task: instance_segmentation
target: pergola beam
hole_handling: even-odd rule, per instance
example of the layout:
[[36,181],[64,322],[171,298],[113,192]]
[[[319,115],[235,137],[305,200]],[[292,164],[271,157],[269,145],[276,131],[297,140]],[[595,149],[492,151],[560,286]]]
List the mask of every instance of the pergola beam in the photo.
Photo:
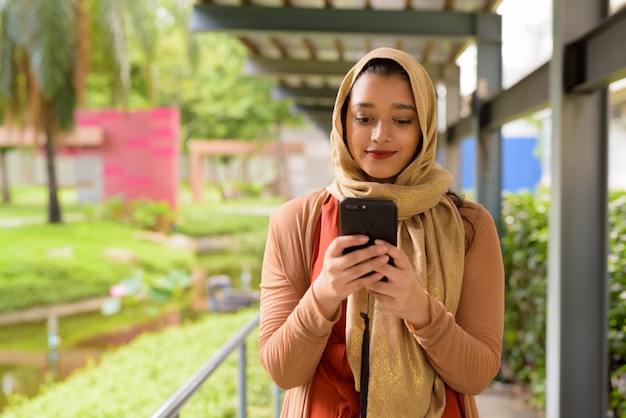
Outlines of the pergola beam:
[[[305,60],[301,59],[281,59],[254,57],[249,57],[245,63],[244,68],[245,75],[254,75],[289,76],[291,75],[304,76],[331,76],[343,78],[356,62],[352,61]],[[443,78],[445,74],[445,65],[422,64],[424,68],[435,81]]]
[[297,110],[304,113],[308,115],[313,119],[332,119],[333,107],[334,106],[314,105],[296,104],[295,106]]
[[501,41],[501,17],[494,13],[483,12],[471,13],[452,11],[349,9],[322,8],[237,6],[227,6],[211,4],[196,4],[193,9],[190,25],[192,31],[214,31],[238,34],[254,32],[262,32],[267,35],[294,33],[304,36],[329,34],[333,35],[370,36],[403,36],[436,37],[450,39],[480,38],[484,40]]
[[564,59],[566,64],[564,70],[564,76],[565,90],[569,92],[590,92],[598,88],[604,87],[613,82],[626,77],[626,55],[624,51],[624,40],[626,40],[626,8],[622,8],[613,15],[609,16],[602,22],[575,42],[570,43],[566,46]]
[[331,109],[331,113],[337,94],[337,89],[333,88],[300,87],[284,86],[274,87],[272,94],[275,99],[291,99],[295,104],[310,105],[314,104],[321,105],[328,105]]
[[548,87],[549,83],[549,64],[546,63],[533,72],[509,89],[501,92],[482,105],[480,124],[481,128],[495,129],[509,122],[529,115],[537,111],[549,107],[549,101]]
[[[626,8],[622,8],[579,39],[565,46],[565,65],[563,71],[563,78],[566,91],[572,92],[587,93],[609,85],[613,81],[626,77],[626,55],[623,50],[626,37]],[[496,128],[506,123],[533,113],[549,106],[548,88],[549,82],[549,63],[546,63],[510,88],[479,104],[481,108],[480,127]],[[467,117],[448,127],[447,137],[450,144],[471,135],[471,117]]]
[[331,88],[301,87],[280,86],[274,89],[275,95],[279,98],[291,98],[322,99],[327,99],[329,98],[334,100],[339,89]]
[[283,76],[295,75],[302,76],[339,76],[343,77],[355,63],[350,61],[327,61],[292,59],[278,59],[255,57],[249,57],[244,64],[244,73],[248,75],[260,75]]

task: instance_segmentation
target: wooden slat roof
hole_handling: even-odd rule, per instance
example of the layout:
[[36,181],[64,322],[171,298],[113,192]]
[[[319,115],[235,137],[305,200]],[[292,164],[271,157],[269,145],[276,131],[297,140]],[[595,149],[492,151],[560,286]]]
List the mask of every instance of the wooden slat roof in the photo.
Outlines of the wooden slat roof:
[[272,76],[276,79],[279,94],[293,99],[298,108],[317,121],[328,122],[336,91],[347,70],[362,56],[371,49],[382,46],[391,46],[405,51],[421,61],[435,82],[445,77],[447,66],[456,66],[456,60],[469,44],[478,40],[501,42],[501,18],[495,12],[502,0],[198,0],[194,8],[191,26],[193,31],[209,31],[231,33],[248,49],[249,57],[246,67],[247,73]]

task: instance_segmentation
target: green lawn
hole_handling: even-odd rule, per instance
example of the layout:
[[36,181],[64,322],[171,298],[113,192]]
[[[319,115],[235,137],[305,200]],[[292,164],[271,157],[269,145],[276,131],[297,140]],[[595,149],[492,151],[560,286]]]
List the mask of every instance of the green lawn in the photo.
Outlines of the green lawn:
[[195,255],[189,250],[171,247],[144,239],[131,227],[111,222],[72,222],[58,225],[36,224],[4,229],[0,235],[0,312],[7,312],[32,306],[54,304],[107,295],[110,286],[129,276],[138,269],[150,275],[159,275],[175,269],[190,271],[195,264]]
[[[34,306],[75,301],[90,297],[106,295],[110,286],[141,269],[147,276],[165,274],[173,269],[191,272],[194,267],[201,267],[210,274],[229,274],[236,279],[245,265],[257,273],[260,267],[268,221],[268,213],[282,201],[277,198],[247,198],[227,200],[210,199],[202,204],[182,203],[175,214],[178,220],[174,231],[194,238],[210,236],[232,236],[233,249],[228,249],[222,254],[199,257],[187,250],[147,240],[137,226],[101,219],[107,205],[77,205],[75,192],[62,188],[60,195],[65,218],[79,217],[79,221],[69,220],[62,224],[45,224],[47,190],[43,187],[12,187],[12,205],[0,205],[0,313]],[[15,224],[11,227],[1,226],[8,218]],[[119,254],[116,262],[110,254]],[[118,261],[125,256],[129,261]],[[181,187],[181,193],[185,193],[186,187]],[[15,220],[23,220],[22,225]]]

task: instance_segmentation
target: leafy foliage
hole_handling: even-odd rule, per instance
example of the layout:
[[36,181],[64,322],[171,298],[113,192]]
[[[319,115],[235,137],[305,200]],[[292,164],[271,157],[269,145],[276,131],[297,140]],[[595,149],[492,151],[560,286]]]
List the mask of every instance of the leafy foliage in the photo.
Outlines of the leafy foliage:
[[502,241],[506,280],[504,349],[505,371],[511,370],[517,381],[530,384],[533,393],[541,398],[544,389],[545,371],[546,301],[547,282],[548,196],[544,194],[533,195],[529,191],[514,195],[509,195],[504,199],[502,216],[504,227]]
[[147,199],[125,200],[123,197],[119,196],[110,199],[103,204],[101,217],[106,220],[110,220],[123,223],[140,229],[164,233],[170,233],[176,222],[176,211],[171,208],[167,202],[163,201],[152,201]]
[[[128,109],[153,107],[157,103],[155,98],[158,78],[157,63],[159,59],[158,45],[172,35],[180,39],[188,33],[188,14],[191,9],[190,1],[173,0],[137,1],[129,2],[105,0],[88,0],[89,16],[89,40],[92,46],[89,58],[89,72],[86,78],[86,106],[90,108],[107,108],[123,106]],[[182,55],[195,50],[195,42],[190,41],[186,48],[180,46],[186,44],[182,41],[178,46],[182,60],[177,60],[177,65],[187,67],[195,61]],[[110,74],[120,74],[120,77],[112,78]]]
[[[547,255],[549,196],[544,193],[507,195],[503,205],[504,227],[502,241],[506,279],[506,296],[505,325],[502,378],[530,385],[535,403],[542,407],[545,402],[546,307],[547,273]],[[611,381],[610,407],[620,417],[626,416],[626,310],[626,192],[612,192],[608,203],[609,231],[608,271],[609,275],[609,329],[608,333]]]
[[[181,138],[212,139],[266,139],[274,137],[279,123],[300,121],[291,112],[291,102],[284,100],[279,100],[272,97],[273,80],[266,77],[244,75],[245,47],[232,35],[221,33],[200,33],[190,34],[187,30],[187,16],[182,15],[174,0],[158,0],[151,17],[154,23],[153,28],[159,40],[154,46],[154,56],[149,73],[143,68],[144,56],[143,47],[138,43],[131,43],[130,66],[133,85],[129,97],[129,108],[166,107],[178,107],[181,111]],[[107,108],[111,106],[110,98],[106,94],[104,72],[98,68],[105,68],[106,61],[99,58],[88,81],[89,91],[88,103],[90,108]]]
[[[290,114],[290,105],[289,101],[273,99],[271,93],[274,83],[269,78],[246,76],[243,72],[243,66],[246,55],[244,47],[231,35],[212,33],[202,33],[196,35],[201,54],[198,60],[198,69],[194,74],[190,68],[172,67],[175,61],[160,62],[162,75],[160,87],[159,105],[177,105],[181,110],[182,137],[202,139],[265,139],[274,137],[279,123],[295,119]],[[165,53],[169,56],[175,55],[177,46],[174,42]]]
[[171,307],[181,309],[182,305],[184,292],[191,286],[192,282],[191,275],[183,271],[178,270],[174,270],[164,274],[158,275],[151,279],[147,278],[143,271],[139,270],[132,275],[125,278],[110,288],[111,297],[106,300],[100,311],[105,315],[111,315],[119,313],[121,311],[123,303],[138,304],[145,300],[152,301],[162,307],[154,312],[155,315]]
[[611,383],[610,405],[620,417],[626,417],[626,192],[614,192],[611,196],[609,207],[609,245],[608,270],[610,279],[609,288],[609,326],[608,337],[610,357]]

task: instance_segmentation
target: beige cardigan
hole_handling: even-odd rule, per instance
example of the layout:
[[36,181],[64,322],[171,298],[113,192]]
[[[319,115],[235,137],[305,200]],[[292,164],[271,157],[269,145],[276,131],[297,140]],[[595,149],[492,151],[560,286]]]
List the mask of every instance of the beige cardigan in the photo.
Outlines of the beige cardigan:
[[[261,362],[276,384],[287,391],[281,417],[297,418],[306,417],[309,384],[315,372],[333,325],[340,317],[324,318],[310,284],[309,270],[315,229],[327,191],[321,190],[285,203],[271,216],[262,273],[260,334],[259,347]],[[474,395],[481,393],[490,383],[499,370],[502,346],[504,305],[504,275],[499,238],[491,215],[480,205],[466,201],[461,211],[465,226],[466,248],[465,266],[462,291],[456,318],[447,312],[440,302],[430,299],[431,323],[418,330],[411,330],[417,343],[424,349],[433,367],[444,381],[453,389],[464,394],[467,418],[478,417]]]

